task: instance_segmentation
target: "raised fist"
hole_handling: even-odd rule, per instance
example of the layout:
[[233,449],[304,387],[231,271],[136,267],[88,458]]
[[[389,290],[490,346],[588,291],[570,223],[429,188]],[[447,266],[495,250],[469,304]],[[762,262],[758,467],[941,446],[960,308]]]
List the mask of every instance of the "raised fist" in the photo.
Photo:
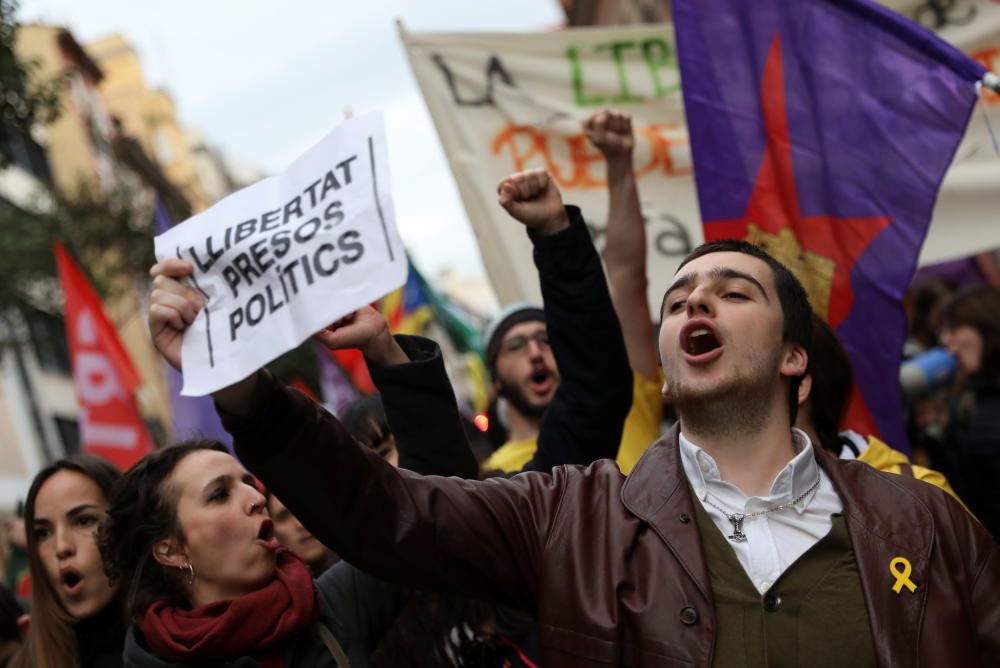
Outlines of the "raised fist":
[[622,112],[608,109],[603,109],[596,112],[584,121],[583,128],[589,140],[604,155],[606,162],[625,161],[631,162],[635,142],[632,127],[631,116]]
[[514,218],[525,225],[528,229],[543,234],[553,234],[569,226],[569,221],[564,208],[560,193],[552,177],[543,169],[532,169],[513,174],[505,178],[498,186],[499,203]]

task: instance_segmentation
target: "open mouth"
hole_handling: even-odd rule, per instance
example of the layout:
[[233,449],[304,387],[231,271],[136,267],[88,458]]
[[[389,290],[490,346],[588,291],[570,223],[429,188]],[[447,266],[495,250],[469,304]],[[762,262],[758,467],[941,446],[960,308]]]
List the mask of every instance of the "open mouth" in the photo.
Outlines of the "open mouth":
[[79,591],[82,582],[82,578],[80,574],[74,570],[70,569],[65,569],[60,572],[60,578],[64,588],[68,593],[73,594]]
[[537,393],[543,394],[549,390],[553,382],[553,374],[546,368],[540,367],[535,369],[529,378],[529,383],[532,390]]
[[701,358],[721,348],[722,345],[717,334],[712,327],[705,325],[695,323],[690,325],[682,332],[681,341],[682,349],[690,356],[694,358]]
[[267,549],[275,550],[280,546],[279,542],[274,534],[273,522],[269,519],[264,519],[262,522],[257,535],[257,540],[263,544]]

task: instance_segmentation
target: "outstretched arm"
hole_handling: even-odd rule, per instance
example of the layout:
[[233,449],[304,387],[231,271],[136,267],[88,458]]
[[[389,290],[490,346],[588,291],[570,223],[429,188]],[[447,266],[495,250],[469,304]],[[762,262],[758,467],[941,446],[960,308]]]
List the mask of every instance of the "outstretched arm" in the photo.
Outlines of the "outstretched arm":
[[645,221],[642,215],[632,160],[635,140],[630,115],[612,110],[600,110],[584,122],[584,129],[589,139],[601,152],[606,159],[609,200],[604,256],[611,295],[623,332],[631,368],[647,379],[657,379],[658,365],[647,294]]
[[337,551],[346,561],[377,577],[419,588],[438,589],[469,596],[493,598],[530,610],[534,609],[543,551],[555,520],[563,490],[562,477],[534,474],[482,482],[432,476],[420,476],[394,468],[375,453],[355,442],[336,418],[297,391],[279,385],[268,373],[262,373],[251,399],[248,419],[220,412],[225,426],[233,434],[237,455],[247,468],[267,486],[319,540]]
[[[315,338],[330,348],[360,348],[377,384],[383,390],[389,424],[396,433],[401,466],[422,474],[449,475],[472,478],[476,476],[478,466],[461,425],[457,405],[446,376],[437,346],[427,340],[424,345],[410,337],[393,338],[383,317],[372,307],[364,307],[315,334]],[[155,344],[170,364],[180,370],[183,333],[206,302],[198,292],[182,284],[179,280],[193,272],[192,264],[178,259],[167,259],[151,268],[154,284],[149,317],[150,330]],[[256,381],[256,374],[213,395],[217,402],[235,415],[243,415]]]
[[[535,607],[542,554],[558,512],[567,474],[521,476],[517,481],[471,482],[453,478],[423,477],[396,470],[374,453],[354,442],[337,419],[302,394],[281,386],[264,370],[213,395],[227,428],[233,433],[240,460],[272,490],[319,540],[375,576],[409,584],[498,599],[530,610]],[[190,265],[168,261],[153,268],[159,285],[150,313],[150,328],[159,351],[178,368],[183,334],[203,304],[177,280],[191,271]],[[358,332],[359,322],[346,322],[328,332],[330,343],[347,345]]]

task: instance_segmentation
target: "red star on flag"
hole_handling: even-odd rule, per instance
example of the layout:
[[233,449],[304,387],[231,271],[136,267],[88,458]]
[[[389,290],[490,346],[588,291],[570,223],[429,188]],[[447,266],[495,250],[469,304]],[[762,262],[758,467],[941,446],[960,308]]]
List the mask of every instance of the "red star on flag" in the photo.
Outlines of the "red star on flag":
[[[787,118],[780,38],[775,34],[765,65],[760,91],[760,97],[766,137],[766,145],[754,187],[743,217],[738,219],[705,221],[705,241],[724,239],[747,239],[753,231],[748,226],[753,225],[766,234],[777,234],[784,230],[790,230],[803,253],[811,253],[833,262],[832,284],[829,289],[829,308],[822,315],[835,329],[850,312],[853,297],[849,275],[857,259],[873,240],[890,222],[890,218],[883,216],[842,218],[829,215],[802,216],[798,199]],[[775,256],[795,271],[801,258],[788,258],[776,249],[768,248]],[[818,277],[798,275],[808,288],[816,286]],[[816,291],[810,288],[810,298],[817,308]]]

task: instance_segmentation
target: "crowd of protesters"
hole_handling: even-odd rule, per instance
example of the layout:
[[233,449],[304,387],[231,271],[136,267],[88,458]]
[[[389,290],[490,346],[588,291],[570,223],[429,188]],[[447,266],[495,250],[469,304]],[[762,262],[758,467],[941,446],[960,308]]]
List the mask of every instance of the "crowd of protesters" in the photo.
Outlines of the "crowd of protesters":
[[[502,311],[484,334],[484,350],[506,425],[501,445],[481,464],[472,454],[438,346],[427,338],[392,335],[376,309],[364,308],[315,335],[327,347],[361,349],[380,394],[361,400],[338,419],[263,370],[213,395],[224,425],[235,437],[235,456],[216,441],[186,441],[152,453],[124,474],[97,457],[80,455],[55,462],[38,473],[25,500],[23,521],[7,524],[8,541],[30,570],[30,598],[12,574],[0,595],[0,666],[363,666],[1000,665],[1000,494],[1000,288],[988,285],[959,290],[938,276],[916,283],[908,299],[911,356],[941,347],[955,364],[947,380],[908,391],[906,407],[914,459],[874,435],[842,430],[854,384],[849,357],[832,329],[812,311],[799,280],[764,250],[743,242],[705,243],[684,260],[653,318],[647,300],[645,227],[632,162],[633,136],[629,116],[605,109],[588,118],[583,129],[608,163],[609,215],[602,263],[578,209],[564,204],[554,182],[541,169],[514,174],[499,184],[499,202],[530,237],[544,304],[517,304]],[[178,370],[183,334],[206,302],[183,282],[192,267],[179,259],[155,265],[149,324],[158,351]]]

